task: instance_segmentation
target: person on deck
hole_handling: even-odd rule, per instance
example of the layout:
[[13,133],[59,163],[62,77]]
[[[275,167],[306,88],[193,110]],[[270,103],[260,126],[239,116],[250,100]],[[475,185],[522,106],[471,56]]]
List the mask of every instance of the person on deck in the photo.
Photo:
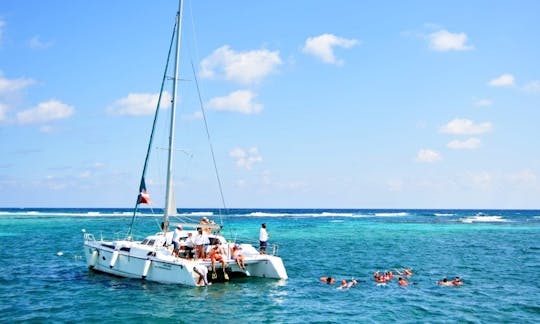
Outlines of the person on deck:
[[263,254],[267,254],[266,250],[267,246],[267,243],[269,236],[266,229],[266,225],[264,222],[261,226],[259,235],[260,247],[260,253]]
[[172,239],[173,249],[173,254],[174,256],[178,256],[178,254],[180,247],[180,236],[182,229],[182,228],[179,224],[175,229],[173,233]]
[[222,266],[223,271],[225,280],[228,280],[228,276],[226,272],[227,263],[226,262],[224,257],[223,256],[220,246],[216,244],[216,246],[215,244],[210,252],[210,256],[212,267],[212,279],[216,279],[217,278],[216,267],[216,262],[220,262]]
[[193,258],[193,254],[194,244],[193,234],[190,232],[189,234],[188,232],[188,237],[184,241],[180,243],[182,249],[183,248],[184,250],[184,257],[189,259]]
[[237,265],[243,270],[247,270],[246,269],[244,262],[244,258],[242,254],[242,249],[240,245],[235,244],[232,249],[231,253],[232,257],[232,259],[236,261]]
[[206,254],[205,247],[210,243],[207,234],[203,232],[202,228],[198,227],[197,229],[197,233],[194,239],[194,243],[196,248],[196,258],[206,258]]

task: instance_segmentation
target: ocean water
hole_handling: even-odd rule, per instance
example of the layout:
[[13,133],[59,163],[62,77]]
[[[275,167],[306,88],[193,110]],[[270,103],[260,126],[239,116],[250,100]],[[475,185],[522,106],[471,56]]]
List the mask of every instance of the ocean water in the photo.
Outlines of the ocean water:
[[[205,215],[225,225],[223,234],[230,239],[256,242],[261,222],[267,223],[271,243],[277,244],[289,275],[289,280],[250,279],[198,288],[159,284],[89,272],[82,257],[82,228],[98,237],[111,238],[124,235],[131,219],[127,209],[0,209],[0,239],[2,250],[0,265],[0,322],[129,322],[135,323],[246,322],[285,323],[316,322],[336,323],[341,322],[475,322],[540,323],[540,211],[478,210],[270,210],[251,209],[231,210],[221,216],[217,210],[182,210],[182,214],[195,218]],[[408,287],[399,287],[395,280],[385,286],[377,286],[372,279],[373,272],[411,267],[414,273]],[[160,219],[146,211],[135,222],[136,234],[143,236],[156,232]],[[356,278],[360,284],[345,291],[318,281],[321,276],[332,276],[339,280]],[[439,287],[435,281],[445,277],[461,276],[466,284],[459,287]]]

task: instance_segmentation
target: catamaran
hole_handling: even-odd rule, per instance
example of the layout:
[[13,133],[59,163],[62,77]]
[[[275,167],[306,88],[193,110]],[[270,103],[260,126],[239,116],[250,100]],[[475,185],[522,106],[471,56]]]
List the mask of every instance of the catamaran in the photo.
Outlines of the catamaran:
[[[234,280],[240,278],[259,277],[281,279],[288,279],[285,267],[275,248],[268,254],[259,252],[252,244],[229,241],[221,234],[223,225],[209,222],[175,223],[170,221],[171,217],[178,215],[175,204],[172,172],[173,166],[175,127],[175,116],[177,97],[177,83],[179,79],[180,48],[182,26],[183,0],[179,2],[165,69],[139,188],[139,192],[133,212],[131,224],[124,238],[115,240],[96,239],[94,235],[83,230],[84,242],[84,252],[88,268],[94,271],[124,277],[169,284],[179,284],[189,286],[200,286],[213,282]],[[170,114],[167,168],[165,188],[165,205],[160,230],[140,241],[135,240],[132,235],[133,221],[138,214],[139,206],[149,202],[145,178],[158,114],[167,76],[168,66],[174,46],[174,76],[172,80],[172,96]],[[202,232],[207,236],[206,244],[199,244],[200,251],[195,256],[189,253],[191,239]],[[222,262],[216,265],[205,255],[211,253],[211,249],[220,249]],[[243,263],[235,262],[233,258],[240,247],[242,252]],[[179,248],[172,250],[173,237]],[[177,232],[173,235],[171,228],[175,228]]]

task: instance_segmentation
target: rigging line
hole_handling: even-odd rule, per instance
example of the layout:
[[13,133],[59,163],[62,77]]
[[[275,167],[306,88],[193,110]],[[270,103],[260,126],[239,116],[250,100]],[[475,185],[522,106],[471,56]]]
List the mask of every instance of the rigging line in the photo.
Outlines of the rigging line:
[[[226,205],[223,193],[221,181],[219,175],[216,164],[215,156],[210,138],[210,134],[208,128],[204,106],[202,102],[202,98],[194,65],[192,59],[191,63],[194,77],[197,89],[200,106],[202,112],[207,134],[210,145],[213,162],[218,183],[222,202],[224,211],[227,212],[228,209]],[[200,58],[199,51],[195,21],[193,13],[193,1],[188,1],[189,5],[192,31],[193,41],[194,54],[196,62],[201,62]],[[220,219],[221,225],[223,225],[223,217],[221,209],[218,211]]]
[[[167,73],[174,41],[176,33],[176,27],[178,22],[176,18],[175,21],[169,49],[166,62],[165,69],[163,76],[159,95],[154,116],[151,133],[145,159],[143,170],[141,178],[141,186],[144,182],[144,179],[146,172],[151,151],[155,129],[158,118],[162,96],[165,84],[167,77]],[[139,208],[139,197],[140,193],[139,191],[134,209],[130,225],[128,229],[127,238],[132,234],[132,230],[136,214]]]
[[[227,208],[224,197],[222,185],[218,170],[214,151],[209,130],[205,111],[202,99],[198,81],[194,66],[193,61],[191,61],[192,71],[193,69],[194,78],[196,86],[201,110],[204,122],[207,137],[209,144],[215,172],[219,188],[221,198],[224,209],[227,210]],[[222,226],[223,224],[223,220],[220,212],[220,220]]]

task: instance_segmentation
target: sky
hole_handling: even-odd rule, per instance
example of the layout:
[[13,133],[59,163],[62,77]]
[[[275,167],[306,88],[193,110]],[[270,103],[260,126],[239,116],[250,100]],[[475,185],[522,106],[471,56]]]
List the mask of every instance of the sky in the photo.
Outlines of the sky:
[[[226,208],[417,208],[540,209],[540,41],[540,1],[329,1],[310,0],[282,1],[186,1],[184,8],[174,180],[177,207],[191,208],[223,207],[210,152],[213,148]],[[109,0],[3,0],[0,6],[0,207],[131,207],[135,202],[177,7],[177,1]],[[163,207],[165,147],[157,144],[150,149],[156,161],[145,178],[154,207]],[[196,87],[198,83],[210,136],[206,134]],[[165,94],[164,113],[171,91],[168,81]]]

